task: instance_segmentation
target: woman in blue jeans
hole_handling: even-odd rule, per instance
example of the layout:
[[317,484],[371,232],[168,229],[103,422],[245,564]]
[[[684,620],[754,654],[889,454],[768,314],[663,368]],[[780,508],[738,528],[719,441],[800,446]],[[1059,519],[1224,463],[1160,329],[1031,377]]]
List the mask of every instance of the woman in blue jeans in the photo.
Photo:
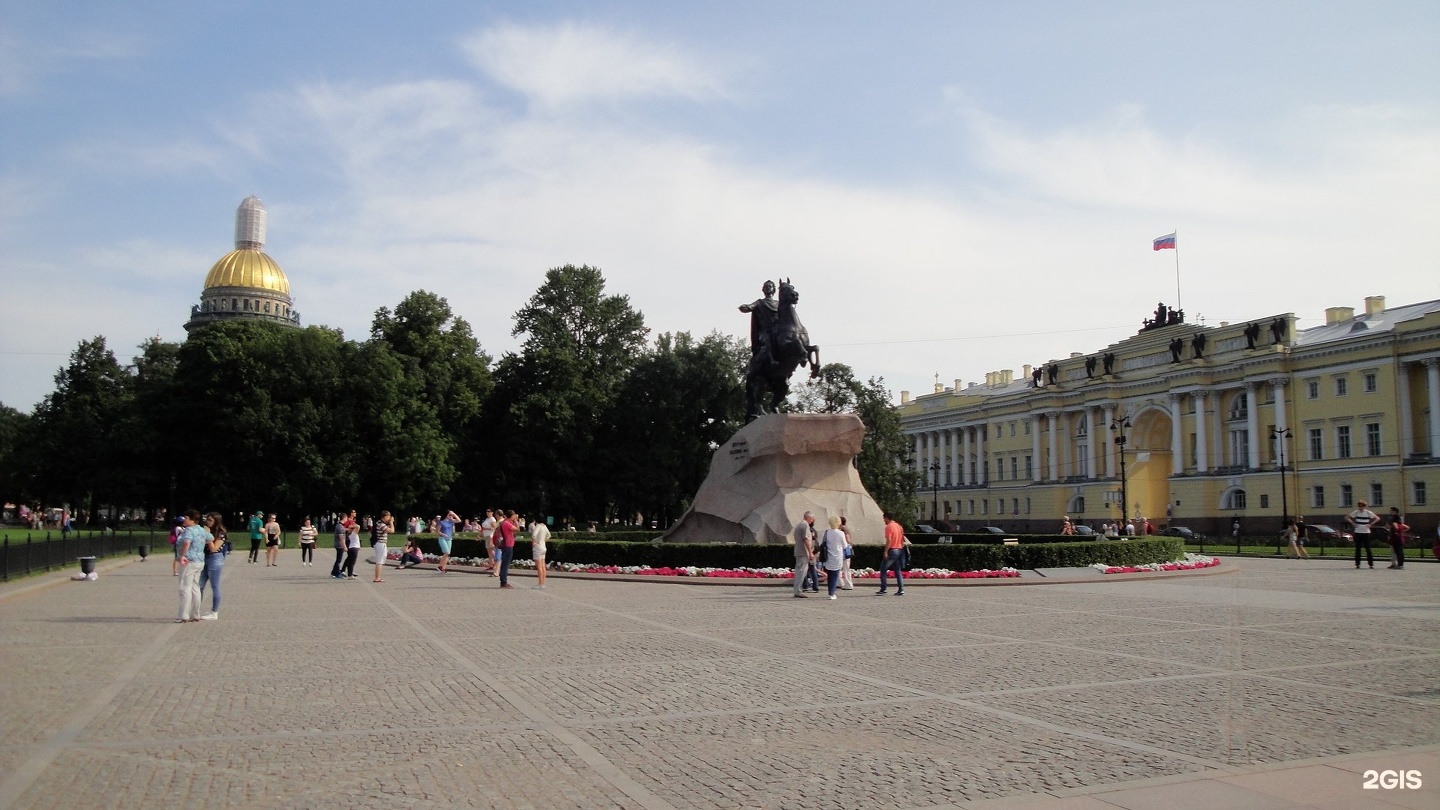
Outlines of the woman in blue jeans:
[[201,574],[199,584],[202,600],[206,583],[210,584],[212,591],[212,611],[198,617],[203,620],[216,620],[221,602],[221,592],[220,583],[226,556],[225,544],[227,537],[221,514],[212,512],[205,516],[204,525],[213,537],[206,545],[205,552],[204,568]]

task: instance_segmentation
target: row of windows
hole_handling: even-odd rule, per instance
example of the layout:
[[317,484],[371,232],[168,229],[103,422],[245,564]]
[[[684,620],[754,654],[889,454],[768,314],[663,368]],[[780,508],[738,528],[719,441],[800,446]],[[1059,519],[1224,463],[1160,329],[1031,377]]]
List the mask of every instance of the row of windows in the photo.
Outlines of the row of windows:
[[[965,501],[955,501],[952,508],[952,501],[943,501],[943,512],[946,517],[959,514],[976,515],[978,506],[978,515],[990,515],[990,503],[988,499],[971,500]],[[998,497],[995,501],[995,515],[1003,515],[1007,513],[1007,499]],[[1021,514],[1021,498],[1012,498],[1008,501],[1010,514],[1017,515]],[[1031,514],[1031,499],[1027,497],[1023,500],[1024,514]]]
[[[1345,459],[1353,457],[1351,425],[1337,425],[1335,429],[1335,444],[1336,458]],[[1365,433],[1365,448],[1367,456],[1379,456],[1384,454],[1380,423],[1366,423],[1364,427]],[[1310,428],[1308,432],[1309,460],[1316,461],[1324,459],[1323,428]]]
[[[1425,481],[1411,481],[1411,504],[1417,506],[1427,505],[1427,489]],[[1349,484],[1340,484],[1338,507],[1349,508],[1355,505],[1354,487]],[[1372,482],[1369,486],[1368,506],[1384,506],[1384,491],[1383,484]],[[1310,487],[1311,507],[1322,508],[1326,506],[1326,488],[1320,484]]]
[[[1374,393],[1378,391],[1378,373],[1368,371],[1361,374],[1362,389],[1364,393]],[[1335,395],[1339,397],[1348,396],[1348,375],[1338,375],[1333,378]],[[1307,398],[1312,400],[1319,399],[1321,381],[1316,379],[1306,380]]]
[[[267,301],[255,300],[246,299],[231,298],[229,302],[228,311],[235,311],[272,313],[272,303]],[[216,301],[206,300],[203,305],[203,311],[223,311],[227,309],[224,298]],[[288,307],[275,302],[273,314],[289,317],[290,311]]]

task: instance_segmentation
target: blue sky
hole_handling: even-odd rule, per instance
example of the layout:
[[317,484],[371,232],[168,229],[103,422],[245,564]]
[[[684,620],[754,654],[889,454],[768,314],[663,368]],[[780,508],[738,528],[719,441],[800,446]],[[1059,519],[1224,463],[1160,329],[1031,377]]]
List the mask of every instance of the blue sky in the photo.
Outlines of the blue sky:
[[494,356],[515,348],[510,319],[554,265],[591,263],[661,331],[748,333],[737,305],[755,298],[762,280],[787,275],[801,292],[801,313],[824,357],[917,393],[1000,370],[1096,350],[1132,334],[1157,301],[1176,302],[1175,255],[1150,251],[1150,239],[1179,228],[1182,307],[1210,325],[1293,311],[1305,326],[1323,322],[1323,309],[1384,294],[1391,305],[1440,298],[1440,5],[1432,2],[1178,3],[428,2],[71,3],[8,0],[0,14],[0,285],[7,304],[0,326],[0,402],[27,411],[53,387],[53,374],[80,340],[102,333],[123,360],[151,334],[178,341],[209,265],[232,248],[234,208],[253,193],[269,208],[268,252],[287,272],[302,319],[364,337],[374,311],[422,288],[446,296]]

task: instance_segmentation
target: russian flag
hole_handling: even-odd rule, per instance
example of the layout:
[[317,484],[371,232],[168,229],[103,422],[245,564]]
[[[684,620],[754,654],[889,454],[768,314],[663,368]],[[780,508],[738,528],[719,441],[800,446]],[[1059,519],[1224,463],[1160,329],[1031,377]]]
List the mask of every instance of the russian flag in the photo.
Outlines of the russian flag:
[[1170,234],[1158,237],[1153,240],[1153,250],[1158,251],[1166,249],[1176,249],[1176,232]]

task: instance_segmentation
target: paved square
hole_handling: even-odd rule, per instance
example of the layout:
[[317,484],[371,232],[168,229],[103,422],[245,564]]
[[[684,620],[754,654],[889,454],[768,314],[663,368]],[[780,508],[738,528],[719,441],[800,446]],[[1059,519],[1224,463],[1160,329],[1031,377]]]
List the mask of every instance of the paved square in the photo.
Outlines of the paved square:
[[[1236,573],[1149,581],[1114,580],[1033,586],[911,586],[904,598],[874,597],[866,582],[836,600],[793,600],[788,586],[704,586],[555,577],[543,592],[522,576],[508,592],[487,576],[391,570],[383,584],[332,581],[323,567],[304,568],[291,550],[276,570],[232,560],[225,573],[220,621],[175,625],[176,581],[159,562],[114,564],[93,583],[22,581],[0,589],[0,809],[53,807],[937,808],[1300,807],[1440,807],[1440,565],[1413,563],[1404,571],[1362,570],[1334,561],[1229,560]],[[1421,769],[1425,786],[1406,792],[1362,789],[1365,770]]]

